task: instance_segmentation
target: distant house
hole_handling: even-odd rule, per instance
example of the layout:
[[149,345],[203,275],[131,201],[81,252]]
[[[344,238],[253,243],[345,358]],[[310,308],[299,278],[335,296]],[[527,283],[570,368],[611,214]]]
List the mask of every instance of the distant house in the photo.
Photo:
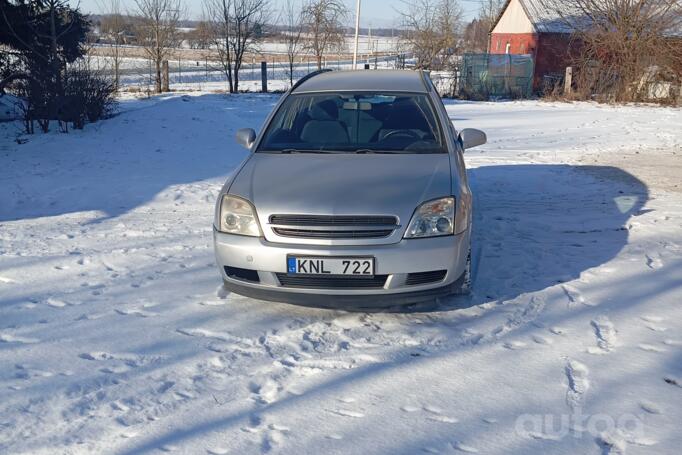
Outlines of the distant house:
[[489,53],[493,54],[532,55],[535,61],[533,86],[535,90],[541,89],[544,76],[562,76],[569,61],[569,50],[571,43],[571,29],[554,13],[543,5],[542,0],[507,0],[501,12],[494,23],[489,38]]

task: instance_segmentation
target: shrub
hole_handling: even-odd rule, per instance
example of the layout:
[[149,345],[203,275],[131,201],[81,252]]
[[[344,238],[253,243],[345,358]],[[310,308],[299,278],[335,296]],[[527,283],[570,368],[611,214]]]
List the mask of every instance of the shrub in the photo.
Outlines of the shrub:
[[59,120],[64,123],[71,122],[74,128],[81,129],[87,121],[94,122],[110,116],[115,109],[117,103],[115,97],[116,89],[113,81],[89,69],[83,65],[79,65],[67,70],[65,79],[64,96],[59,111]]

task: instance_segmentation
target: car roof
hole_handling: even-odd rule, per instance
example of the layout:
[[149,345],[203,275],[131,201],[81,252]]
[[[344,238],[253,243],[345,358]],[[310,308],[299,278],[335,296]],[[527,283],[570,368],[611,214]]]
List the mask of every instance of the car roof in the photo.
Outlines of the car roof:
[[329,71],[320,73],[313,76],[294,87],[293,93],[304,93],[334,91],[389,91],[426,93],[428,90],[422,77],[421,71],[405,70],[356,70],[352,71]]

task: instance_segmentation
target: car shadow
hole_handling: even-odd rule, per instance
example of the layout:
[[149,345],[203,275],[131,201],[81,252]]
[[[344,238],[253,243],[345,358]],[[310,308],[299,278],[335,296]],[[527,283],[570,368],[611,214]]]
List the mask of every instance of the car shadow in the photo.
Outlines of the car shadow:
[[649,197],[647,186],[631,174],[614,167],[534,164],[482,166],[468,170],[470,184],[475,195],[472,247],[473,255],[473,293],[465,296],[455,296],[407,306],[373,308],[371,304],[361,307],[343,307],[346,311],[411,313],[451,311],[472,307],[489,302],[508,300],[580,278],[582,273],[613,260],[628,242],[628,219],[648,212],[643,209]]

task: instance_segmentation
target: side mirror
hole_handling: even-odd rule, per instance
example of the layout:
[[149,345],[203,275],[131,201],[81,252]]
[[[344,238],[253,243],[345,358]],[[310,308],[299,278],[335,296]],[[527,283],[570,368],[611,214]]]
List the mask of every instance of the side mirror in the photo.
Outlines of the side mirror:
[[460,132],[459,137],[462,142],[463,146],[465,150],[479,146],[487,143],[487,138],[486,134],[482,131],[475,129],[466,128]]
[[256,138],[256,133],[253,129],[249,128],[241,128],[236,133],[236,142],[246,148],[250,150],[255,142]]

